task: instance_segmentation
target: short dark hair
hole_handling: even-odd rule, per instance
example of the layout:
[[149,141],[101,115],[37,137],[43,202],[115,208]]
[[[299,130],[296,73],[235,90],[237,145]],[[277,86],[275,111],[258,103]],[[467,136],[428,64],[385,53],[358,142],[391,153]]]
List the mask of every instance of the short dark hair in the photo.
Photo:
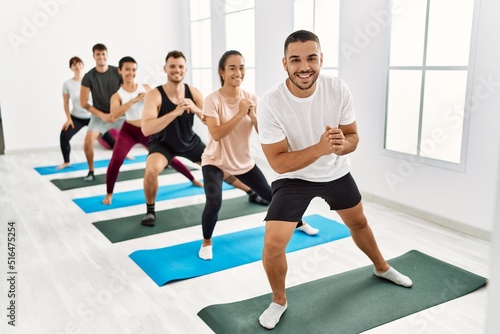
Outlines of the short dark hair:
[[95,44],[92,49],[94,55],[95,51],[107,51],[107,47],[103,44],[100,43],[96,44]]
[[69,64],[70,69],[72,65],[75,64],[82,63],[82,65],[84,64],[82,60],[79,57],[75,56],[71,58],[70,57]]
[[137,62],[133,58],[129,56],[124,56],[126,57],[121,58],[119,62],[119,68],[121,69],[123,65],[123,64],[128,62],[133,63],[137,65]]
[[285,41],[284,48],[284,54],[286,55],[287,48],[290,43],[300,42],[313,41],[317,43],[319,49],[321,49],[320,42],[318,36],[312,32],[305,30],[298,30],[289,35]]
[[[242,54],[238,51],[234,50],[228,50],[230,51],[226,51],[219,60],[218,69],[223,71],[225,67],[228,56],[229,57],[233,55],[238,55],[242,57],[243,58]],[[219,74],[219,77],[221,82],[221,86],[225,85],[224,84],[224,80],[223,77]]]
[[180,58],[184,58],[182,59],[186,60],[186,58],[182,52],[177,50],[175,50],[168,52],[168,53],[165,59],[166,63],[170,57],[171,59],[171,57],[175,59]]

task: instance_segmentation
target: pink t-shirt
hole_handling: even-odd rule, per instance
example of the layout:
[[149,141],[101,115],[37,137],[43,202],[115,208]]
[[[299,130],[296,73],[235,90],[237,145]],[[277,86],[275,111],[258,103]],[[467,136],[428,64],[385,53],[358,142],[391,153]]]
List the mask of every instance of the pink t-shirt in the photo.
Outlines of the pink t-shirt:
[[[209,165],[215,166],[231,174],[237,175],[246,173],[253,168],[255,162],[250,153],[249,141],[252,133],[253,125],[249,116],[245,116],[230,133],[219,141],[215,141],[210,135],[206,147],[202,156],[202,166]],[[221,95],[219,90],[218,90],[206,97],[202,112],[204,116],[215,117],[220,119],[220,123],[222,124],[230,120],[239,111],[239,100],[233,104],[228,103],[225,98]],[[257,96],[244,91],[240,89],[240,99],[245,98],[253,100],[257,105]]]

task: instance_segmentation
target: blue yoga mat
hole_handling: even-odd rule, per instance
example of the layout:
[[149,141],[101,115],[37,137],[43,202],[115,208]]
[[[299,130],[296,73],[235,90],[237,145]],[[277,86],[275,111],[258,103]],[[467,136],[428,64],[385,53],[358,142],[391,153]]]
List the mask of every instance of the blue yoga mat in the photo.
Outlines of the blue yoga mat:
[[[34,169],[41,175],[46,175],[62,173],[78,171],[84,170],[88,170],[88,166],[87,162],[82,162],[80,163],[71,164],[71,166],[61,169],[56,169],[57,165],[49,166],[35,167]],[[142,162],[146,162],[147,155],[139,155],[141,156],[136,156],[134,160],[125,159],[124,164],[129,164]],[[103,160],[98,160],[94,161],[94,168],[98,168],[107,167],[111,159],[105,159]]]
[[[105,205],[101,203],[105,196],[104,194],[98,196],[94,196],[82,198],[77,198],[72,200],[86,213],[90,213],[97,212],[130,206],[140,204],[145,204],[144,189],[138,189],[140,190],[135,190],[118,193],[113,194],[112,205]],[[162,186],[159,187],[156,199],[156,202],[160,201],[197,195],[204,194],[204,188],[195,186],[190,182],[184,183]],[[233,189],[234,187],[223,182],[223,190]]]
[[[213,260],[207,261],[198,258],[198,252],[201,246],[200,240],[159,249],[143,250],[136,251],[128,256],[160,287],[168,282],[201,276],[261,260],[264,237],[264,226],[218,236],[213,238]],[[288,245],[287,252],[292,252],[350,236],[349,229],[344,225],[319,215],[309,215],[303,219],[321,231],[315,236],[309,236],[299,231],[295,232]]]

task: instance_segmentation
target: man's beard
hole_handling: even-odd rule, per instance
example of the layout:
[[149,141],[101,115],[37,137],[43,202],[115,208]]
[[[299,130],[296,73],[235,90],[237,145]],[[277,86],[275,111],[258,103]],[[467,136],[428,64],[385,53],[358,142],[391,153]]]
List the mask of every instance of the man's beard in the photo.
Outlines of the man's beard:
[[[315,73],[314,71],[312,80],[308,86],[306,87],[302,86],[296,79],[295,75],[292,74],[291,75],[289,71],[288,74],[290,80],[295,86],[301,90],[309,90],[315,83],[318,77],[319,76],[314,77]],[[306,72],[300,72],[303,73],[308,73]]]
[[177,84],[182,83],[182,82],[184,78],[183,76],[173,75],[172,74],[169,78],[169,82],[170,81]]

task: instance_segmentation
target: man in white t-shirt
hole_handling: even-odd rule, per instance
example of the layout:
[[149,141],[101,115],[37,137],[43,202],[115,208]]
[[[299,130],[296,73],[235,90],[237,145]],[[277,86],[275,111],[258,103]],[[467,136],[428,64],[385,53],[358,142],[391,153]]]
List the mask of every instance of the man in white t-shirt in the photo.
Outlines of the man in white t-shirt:
[[258,112],[259,135],[264,153],[270,165],[279,176],[272,184],[273,198],[265,219],[266,226],[263,255],[263,263],[273,294],[272,303],[259,318],[260,325],[269,329],[274,328],[287,307],[285,284],[287,265],[285,249],[298,222],[314,197],[322,197],[329,205],[331,210],[335,210],[349,229],[356,244],[374,263],[374,274],[405,287],[412,287],[411,279],[392,268],[382,256],[363,211],[360,193],[351,175],[348,154],[355,150],[359,141],[351,95],[348,87],[340,78],[321,76],[322,54],[318,37],[312,32],[300,30],[291,34],[285,41],[283,65],[288,74],[286,81],[273,88],[262,97]]

